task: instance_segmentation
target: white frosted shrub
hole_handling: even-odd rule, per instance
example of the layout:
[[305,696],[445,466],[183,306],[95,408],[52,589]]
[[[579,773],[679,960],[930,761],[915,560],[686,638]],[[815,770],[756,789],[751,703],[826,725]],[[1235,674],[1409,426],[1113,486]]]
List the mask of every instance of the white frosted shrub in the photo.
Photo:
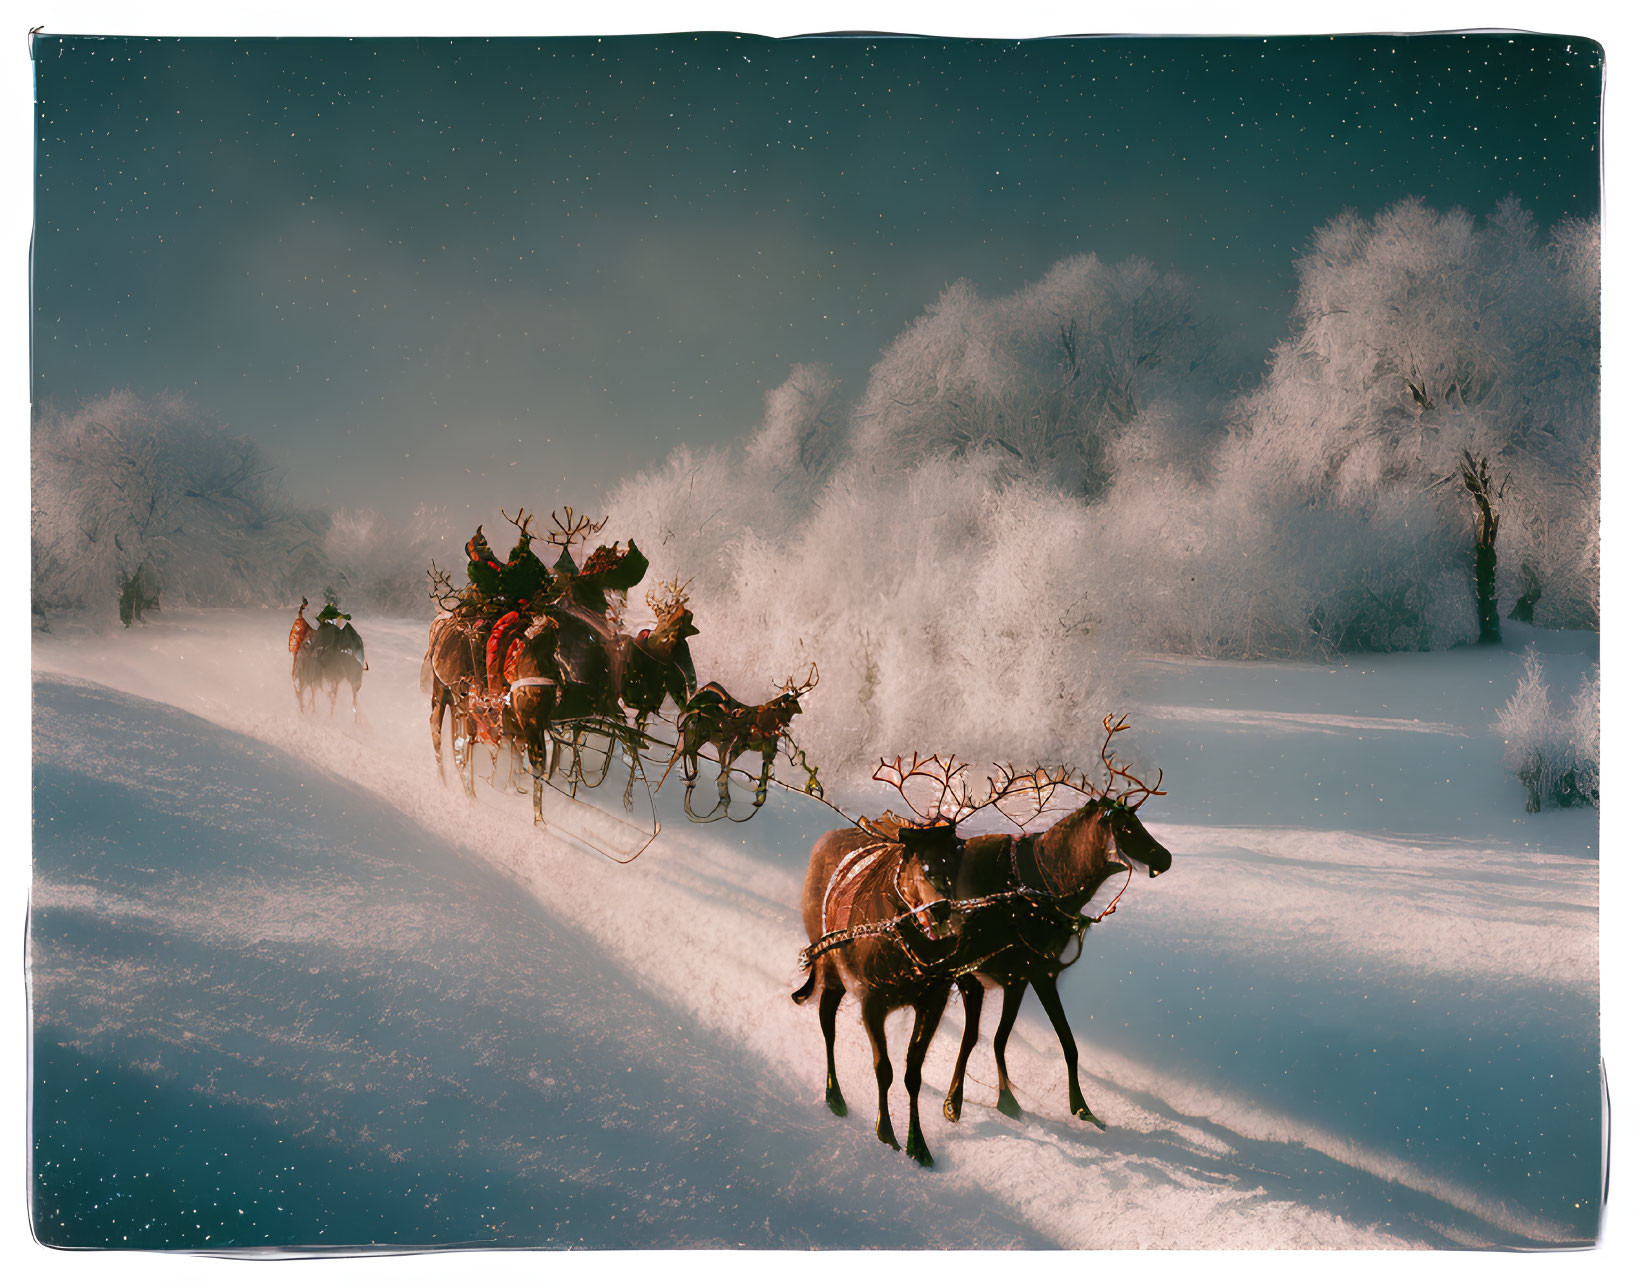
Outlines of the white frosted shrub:
[[[810,510],[754,530],[742,521],[743,508],[714,506],[742,481],[737,464],[717,459],[706,484],[688,457],[622,486],[608,502],[616,524],[650,550],[653,577],[690,579],[699,636],[691,641],[701,681],[716,677],[742,700],[765,700],[779,681],[817,660],[822,681],[805,700],[797,735],[816,761],[866,768],[880,755],[952,751],[970,760],[1065,757],[1080,753],[1104,712],[1114,669],[1098,638],[1100,570],[1090,512],[1081,504],[1041,484],[1006,478],[992,456],[929,459],[890,474],[844,469],[823,486]],[[680,476],[693,478],[692,497],[712,502],[697,512],[668,498]]]
[[1209,482],[1197,482],[1173,470],[1149,477],[1131,469],[1094,509],[1097,529],[1112,533],[1099,552],[1109,573],[1103,595],[1109,634],[1140,648],[1232,657],[1292,656],[1315,651],[1433,649],[1471,640],[1477,631],[1464,543],[1449,532],[1439,506],[1419,494],[1386,490],[1366,511],[1299,503],[1261,488],[1253,468],[1223,467]]
[[1598,803],[1599,795],[1599,748],[1600,672],[1597,664],[1575,694],[1567,718],[1568,734],[1573,756],[1576,788],[1580,795]]
[[1538,652],[1530,645],[1523,657],[1523,673],[1515,693],[1499,711],[1492,729],[1505,740],[1504,762],[1527,789],[1527,810],[1534,813],[1551,804],[1599,803],[1599,670],[1586,677],[1565,716],[1553,709]]

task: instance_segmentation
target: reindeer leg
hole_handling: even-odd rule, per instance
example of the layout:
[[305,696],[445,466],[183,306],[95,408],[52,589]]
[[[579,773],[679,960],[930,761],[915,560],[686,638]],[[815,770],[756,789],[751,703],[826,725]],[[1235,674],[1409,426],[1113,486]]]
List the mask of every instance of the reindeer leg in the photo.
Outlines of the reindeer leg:
[[1076,1040],[1069,1024],[1058,993],[1056,976],[1047,975],[1033,980],[1033,986],[1057,1034],[1062,1047],[1068,1075],[1070,1112],[1076,1117],[1089,1122],[1105,1131],[1107,1125],[1089,1109],[1082,1092],[1077,1072],[1078,1054]]
[[476,716],[468,711],[464,720],[464,753],[462,763],[462,786],[468,798],[475,799],[476,795],[475,786],[476,774],[475,763],[478,746],[478,732]]
[[984,993],[981,983],[969,975],[960,978],[958,982],[964,1005],[964,1027],[960,1046],[943,1109],[944,1116],[953,1123],[959,1120],[963,1103],[963,1084],[968,1058],[978,1038]]
[[909,1125],[906,1151],[909,1157],[924,1167],[931,1167],[934,1161],[924,1140],[919,1118],[918,1096],[921,1085],[923,1064],[928,1047],[939,1023],[948,999],[948,992],[944,984],[936,988],[916,1006],[915,1024],[905,1061],[904,1085],[909,1097]]
[[884,1023],[886,1012],[885,1002],[877,994],[869,993],[863,998],[862,1017],[872,1047],[878,1094],[876,1137],[894,1150],[900,1150],[890,1118],[887,1094],[892,1078],[892,1071],[889,1060]]
[[832,1112],[838,1116],[847,1116],[848,1109],[837,1080],[834,1051],[836,1013],[845,993],[843,986],[826,984],[820,996],[819,1011],[820,1026],[825,1039],[827,1066],[825,1099]]
[[633,731],[626,734],[624,748],[628,751],[630,759],[630,769],[622,798],[622,803],[625,811],[629,812],[633,811],[634,795],[634,787],[639,761],[639,748],[643,740],[640,722]]
[[709,823],[727,814],[727,810],[719,797],[715,806],[710,813],[701,815],[694,811],[692,801],[697,781],[688,781],[685,786],[683,803],[685,812],[691,821],[702,823]]
[[999,1079],[999,1094],[996,1107],[1001,1113],[1019,1119],[1022,1113],[1013,1092],[1013,1087],[1006,1069],[1004,1053],[1006,1043],[1019,1011],[1028,983],[1016,982],[1005,985],[1001,1017],[995,1035],[993,1048]]
[[574,788],[583,781],[583,767],[581,755],[581,739],[584,728],[576,722],[572,728],[569,743],[569,763],[567,772],[564,778]]
[[533,821],[536,826],[540,826],[544,824],[542,805],[543,792],[545,776],[543,762],[533,765],[532,776],[532,793]]
[[762,770],[757,785],[754,797],[754,807],[758,809],[765,803],[769,788],[769,782],[772,772],[776,747],[775,742],[772,747],[764,752]]
[[630,770],[623,798],[624,807],[627,812],[633,810],[634,786],[640,766],[641,751],[647,744],[645,729],[647,714],[639,714],[633,728],[629,735],[627,748],[629,752]]
[[447,785],[447,779],[442,751],[442,729],[447,701],[446,692],[433,678],[434,688],[431,711],[431,736],[440,783]]
[[724,814],[730,810],[730,774],[732,758],[723,751],[723,758],[721,770],[717,779],[719,807]]

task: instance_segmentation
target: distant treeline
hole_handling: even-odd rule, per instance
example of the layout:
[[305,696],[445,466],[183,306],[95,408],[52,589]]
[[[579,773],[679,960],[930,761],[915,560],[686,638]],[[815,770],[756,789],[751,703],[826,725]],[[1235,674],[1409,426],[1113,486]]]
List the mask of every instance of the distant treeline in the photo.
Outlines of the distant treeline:
[[[1480,219],[1408,199],[1368,219],[1348,212],[1316,231],[1297,265],[1298,294],[1287,332],[1252,385],[1223,357],[1221,321],[1204,313],[1194,283],[1141,261],[1074,256],[1009,297],[986,299],[965,281],[950,287],[887,348],[855,396],[823,365],[795,366],[742,446],[688,450],[615,487],[606,508],[652,560],[652,578],[690,583],[701,663],[749,699],[772,690],[767,655],[786,669],[818,661],[824,682],[806,701],[815,757],[865,757],[877,745],[959,748],[964,757],[1070,754],[1117,699],[1121,659],[1142,650],[1246,658],[1447,647],[1479,638],[1478,587],[1490,626],[1508,611],[1546,627],[1599,627],[1599,223],[1568,219],[1544,236],[1513,200]],[[390,515],[316,512],[284,497],[254,442],[209,424],[184,400],[117,392],[67,411],[44,409],[33,425],[33,592],[37,611],[115,610],[121,586],[139,567],[164,599],[204,604],[290,603],[326,583],[371,609],[425,614],[425,567],[458,539],[439,510]]]

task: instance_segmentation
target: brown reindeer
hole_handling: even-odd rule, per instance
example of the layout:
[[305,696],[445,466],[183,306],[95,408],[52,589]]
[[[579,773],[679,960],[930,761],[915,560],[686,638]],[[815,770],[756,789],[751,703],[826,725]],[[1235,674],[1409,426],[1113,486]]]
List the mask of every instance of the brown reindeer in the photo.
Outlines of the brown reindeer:
[[[1147,798],[1161,794],[1162,771],[1153,787],[1147,787],[1109,755],[1112,737],[1129,726],[1125,720],[1104,719],[1107,736],[1100,753],[1108,773],[1106,788],[1097,791],[1083,776],[1072,778],[1067,770],[1020,777],[1004,769],[1001,790],[1007,798],[1031,792],[1041,812],[1057,786],[1091,796],[1089,802],[1041,834],[1017,836],[994,834],[966,838],[953,887],[958,899],[982,898],[1025,887],[1040,895],[1038,910],[1009,948],[986,959],[981,968],[958,979],[966,1016],[961,1044],[943,1108],[946,1118],[957,1122],[961,1113],[966,1063],[977,1038],[986,984],[1002,988],[1003,1005],[993,1044],[999,1083],[997,1110],[1014,1117],[1021,1115],[1005,1062],[1006,1043],[1029,985],[1034,989],[1060,1041],[1068,1072],[1069,1110],[1076,1117],[1106,1128],[1086,1103],[1077,1074],[1078,1049],[1057,990],[1057,975],[1078,956],[1064,962],[1062,953],[1089,926],[1082,910],[1107,880],[1122,873],[1126,879],[1138,864],[1153,878],[1171,867],[1171,853],[1151,836],[1135,813]],[[1121,779],[1130,785],[1115,796],[1112,789]]]
[[[813,848],[802,896],[802,917],[810,941],[800,958],[808,976],[791,998],[799,1005],[818,992],[818,1016],[826,1048],[826,1102],[837,1116],[848,1112],[837,1078],[834,1051],[836,1012],[847,992],[860,1000],[862,1021],[871,1043],[877,1088],[877,1138],[898,1150],[886,1096],[893,1077],[884,1026],[889,1011],[911,1005],[916,1015],[905,1059],[904,1086],[909,1095],[908,1156],[924,1166],[934,1163],[920,1124],[918,1102],[924,1058],[959,971],[1006,947],[1012,939],[1014,907],[1000,903],[951,914],[947,893],[960,854],[956,824],[993,800],[976,801],[962,785],[964,766],[953,759],[916,758],[910,768],[882,763],[875,776],[896,786],[922,822],[918,826],[891,815],[823,835]],[[919,807],[902,787],[909,782],[931,782],[940,788],[932,807]]]
[[[528,626],[508,689],[510,711],[533,770],[535,823],[542,823],[543,782],[550,778],[564,749],[572,755],[568,779],[590,786],[599,784],[614,756],[614,743],[624,745],[632,767],[624,798],[627,809],[631,805],[640,751],[645,743],[645,723],[668,697],[681,707],[691,693],[692,666],[686,639],[698,632],[684,603],[671,600],[664,618],[643,638],[618,631],[604,617],[573,602],[557,603]],[[586,733],[599,733],[611,739],[599,777],[584,777],[579,754]]]
[[481,692],[486,681],[483,622],[444,615],[433,620],[429,629],[427,653],[421,669],[421,688],[431,698],[430,731],[440,780],[446,781],[442,749],[442,733],[445,714],[449,714],[454,741],[455,764],[463,790],[470,798],[475,796],[474,752],[481,733],[477,714],[472,705],[472,696]]
[[915,851],[858,828],[827,833],[814,846],[802,895],[802,918],[813,945],[835,929],[880,923],[892,924],[892,932],[863,935],[810,958],[807,979],[792,997],[801,1004],[817,989],[819,1018],[827,1055],[826,1101],[837,1116],[848,1110],[836,1078],[834,1051],[835,1015],[847,991],[860,998],[862,1019],[873,1053],[878,1098],[876,1133],[881,1142],[899,1150],[886,1095],[892,1079],[884,1025],[888,1011],[912,1005],[916,1018],[905,1059],[904,1086],[909,1096],[908,1155],[922,1165],[933,1164],[921,1130],[918,1102],[924,1056],[946,1005],[954,972],[954,952],[971,939],[968,931],[952,937],[938,933],[939,905],[948,905],[930,874],[937,856],[935,849]]
[[[791,674],[773,700],[753,706],[733,698],[718,682],[710,682],[693,694],[677,717],[678,742],[665,771],[665,776],[680,759],[686,784],[684,807],[690,819],[708,821],[730,815],[729,777],[734,763],[743,753],[758,753],[763,757],[752,806],[758,810],[766,800],[774,761],[781,741],[786,741],[793,718],[801,712],[800,698],[813,689],[820,678],[814,661],[804,682],[797,685]],[[702,817],[692,810],[692,795],[699,769],[699,754],[706,745],[714,748],[721,768],[717,777],[718,799],[715,809]],[[823,797],[815,772],[808,764],[807,792]],[[796,762],[796,751],[790,750],[790,762]]]

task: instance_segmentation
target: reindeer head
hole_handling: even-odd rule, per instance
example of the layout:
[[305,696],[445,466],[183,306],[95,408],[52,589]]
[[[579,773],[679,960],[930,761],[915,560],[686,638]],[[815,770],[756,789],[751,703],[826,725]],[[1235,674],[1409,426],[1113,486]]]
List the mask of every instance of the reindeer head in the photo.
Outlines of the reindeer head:
[[[1110,714],[1102,721],[1107,734],[1101,752],[1101,757],[1108,774],[1107,786],[1102,792],[1102,802],[1113,848],[1121,859],[1143,865],[1151,878],[1171,868],[1171,853],[1153,838],[1136,816],[1136,812],[1149,798],[1166,794],[1160,787],[1164,775],[1161,768],[1153,787],[1149,787],[1132,773],[1130,763],[1121,764],[1109,753],[1113,736],[1128,728],[1127,715],[1116,720]],[[1115,797],[1112,790],[1119,780],[1128,783]]]
[[486,540],[482,525],[478,525],[475,535],[465,544],[469,562],[485,562],[493,559],[493,554]]
[[776,711],[782,724],[786,727],[792,718],[801,712],[799,699],[815,687],[819,678],[817,662],[811,662],[807,679],[798,685],[791,674],[780,687],[778,695],[768,702],[765,708]]

